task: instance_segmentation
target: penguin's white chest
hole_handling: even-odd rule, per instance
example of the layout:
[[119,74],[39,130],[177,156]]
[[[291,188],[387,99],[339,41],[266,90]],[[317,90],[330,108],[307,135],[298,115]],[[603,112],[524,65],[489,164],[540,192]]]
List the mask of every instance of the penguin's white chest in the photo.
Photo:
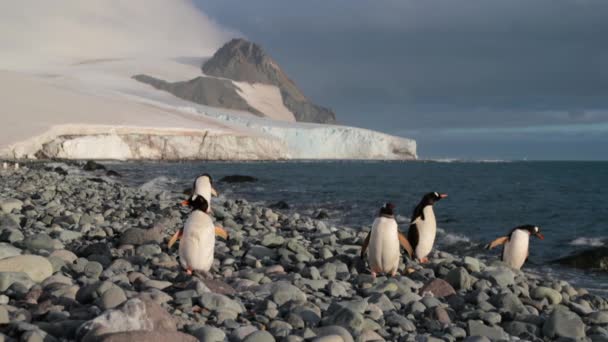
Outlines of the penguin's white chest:
[[395,219],[384,217],[377,217],[373,224],[369,243],[368,260],[371,270],[378,273],[392,273],[397,271],[399,264],[400,256],[400,249],[398,235],[398,227]]
[[210,216],[198,210],[194,210],[187,220],[184,227],[183,235],[180,242],[179,248],[180,262],[183,268],[194,270],[208,271],[212,266],[214,259],[215,231],[213,222]]
[[418,236],[419,240],[415,250],[416,257],[420,259],[426,257],[432,250],[436,236],[437,228],[436,219],[431,205],[424,207],[423,212],[425,218],[423,221],[421,218],[416,222],[416,226],[418,230]]
[[504,246],[503,257],[503,261],[511,267],[516,269],[520,269],[523,265],[528,256],[529,248],[529,242],[530,234],[526,231],[518,229],[511,234],[510,240],[506,242]]

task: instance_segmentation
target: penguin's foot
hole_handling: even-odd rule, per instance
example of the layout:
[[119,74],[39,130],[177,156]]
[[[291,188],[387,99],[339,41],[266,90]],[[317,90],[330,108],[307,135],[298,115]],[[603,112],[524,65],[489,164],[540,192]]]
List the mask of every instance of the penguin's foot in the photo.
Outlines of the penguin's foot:
[[393,271],[392,273],[391,271],[391,277],[393,277],[397,276],[398,272],[397,271]]
[[187,274],[191,276],[192,276],[193,272],[191,268],[188,268],[186,271]]
[[430,260],[426,257],[420,259],[420,263],[425,264],[423,263],[428,263],[429,261]]
[[375,280],[377,275],[376,272],[371,271],[373,272],[371,272],[372,280]]

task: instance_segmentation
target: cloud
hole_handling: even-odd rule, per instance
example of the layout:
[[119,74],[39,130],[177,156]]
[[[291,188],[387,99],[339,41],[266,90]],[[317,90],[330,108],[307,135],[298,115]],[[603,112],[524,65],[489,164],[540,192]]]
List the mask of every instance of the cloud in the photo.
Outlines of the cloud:
[[25,0],[13,1],[0,1],[0,67],[22,66],[28,64],[35,65],[46,62],[69,61],[76,61],[88,59],[209,55],[231,35],[203,13],[189,0],[52,0]]

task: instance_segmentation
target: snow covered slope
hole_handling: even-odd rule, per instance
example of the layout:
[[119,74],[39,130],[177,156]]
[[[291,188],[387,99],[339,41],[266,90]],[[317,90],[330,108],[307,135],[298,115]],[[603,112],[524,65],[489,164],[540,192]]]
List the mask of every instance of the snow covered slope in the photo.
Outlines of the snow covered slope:
[[[217,41],[214,47],[197,46],[196,37],[191,35],[157,44],[148,38],[161,35],[148,21],[133,23],[133,17],[123,20],[122,13],[111,9],[119,0],[91,0],[70,11],[71,0],[59,0],[49,7],[33,0],[25,0],[18,5],[28,8],[26,19],[37,22],[36,32],[28,32],[27,25],[10,17],[11,5],[0,3],[0,42],[13,42],[23,38],[15,36],[21,29],[29,44],[0,45],[0,157],[9,158],[130,159],[205,159],[228,160],[315,159],[416,159],[416,146],[414,141],[363,129],[332,125],[297,123],[292,111],[281,101],[279,89],[273,85],[233,81],[239,93],[248,105],[264,113],[273,113],[267,119],[248,112],[206,106],[183,100],[167,92],[134,80],[132,75],[145,74],[170,82],[189,80],[201,75],[200,62],[192,63],[192,56],[209,56],[220,43],[221,30],[206,21],[198,35],[213,34],[204,41]],[[167,20],[168,24],[159,26],[165,33],[178,34],[169,23],[176,21],[175,16],[188,18],[183,23],[193,25],[206,18],[190,12],[195,9],[188,0],[176,0],[169,3],[163,0],[131,0],[121,8],[128,13],[144,4],[157,14],[150,14],[153,18]],[[93,25],[80,31],[76,41],[69,41],[73,35],[67,34],[89,20],[89,14],[104,13],[112,25]],[[39,17],[60,10],[77,18],[58,28],[56,22]],[[75,43],[88,40],[115,42],[106,46],[91,45],[89,49],[73,49]],[[141,49],[134,48],[124,41],[125,36],[134,40],[135,48],[143,41]],[[169,41],[187,45],[184,49],[171,45]],[[137,35],[146,35],[146,39],[137,42]],[[93,6],[97,12],[87,11],[87,6]],[[151,53],[162,48],[162,55]],[[164,56],[169,51],[175,52],[174,56]],[[114,40],[113,35],[121,35],[120,39]],[[38,38],[37,31],[44,33]]]

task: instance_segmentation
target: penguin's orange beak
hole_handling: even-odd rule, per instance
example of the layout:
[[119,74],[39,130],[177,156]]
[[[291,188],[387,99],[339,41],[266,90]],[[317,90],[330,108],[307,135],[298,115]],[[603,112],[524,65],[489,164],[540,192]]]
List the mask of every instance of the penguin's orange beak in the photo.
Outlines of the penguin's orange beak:
[[544,235],[540,233],[536,233],[535,235],[541,240],[544,240]]
[[189,199],[187,199],[181,202],[182,207],[183,206],[189,206],[190,204],[190,203]]
[[441,194],[438,196],[442,199],[448,197],[448,194]]

